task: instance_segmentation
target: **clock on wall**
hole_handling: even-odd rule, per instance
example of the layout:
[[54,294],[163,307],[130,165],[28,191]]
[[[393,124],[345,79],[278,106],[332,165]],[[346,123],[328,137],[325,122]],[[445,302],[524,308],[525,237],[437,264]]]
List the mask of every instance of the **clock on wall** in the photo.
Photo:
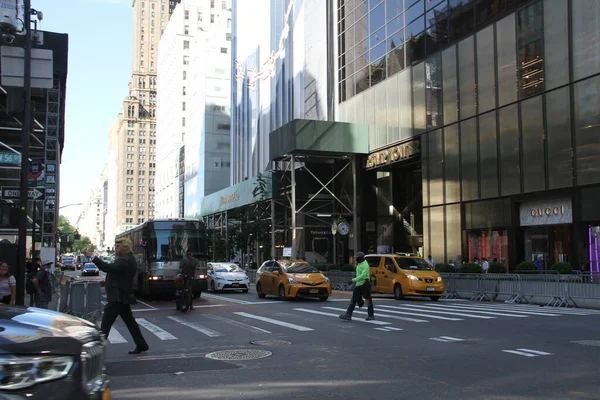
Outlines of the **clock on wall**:
[[344,221],[340,221],[337,226],[337,230],[339,234],[345,236],[349,234],[350,228],[348,222]]

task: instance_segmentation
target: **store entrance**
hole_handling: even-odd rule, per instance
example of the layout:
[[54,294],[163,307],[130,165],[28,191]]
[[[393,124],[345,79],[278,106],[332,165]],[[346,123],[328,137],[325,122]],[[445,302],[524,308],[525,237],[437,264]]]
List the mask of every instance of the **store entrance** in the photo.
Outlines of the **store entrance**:
[[537,264],[540,270],[547,270],[554,264],[558,262],[570,262],[571,246],[571,225],[551,225],[547,226],[533,226],[524,228],[525,250],[525,260],[532,261]]

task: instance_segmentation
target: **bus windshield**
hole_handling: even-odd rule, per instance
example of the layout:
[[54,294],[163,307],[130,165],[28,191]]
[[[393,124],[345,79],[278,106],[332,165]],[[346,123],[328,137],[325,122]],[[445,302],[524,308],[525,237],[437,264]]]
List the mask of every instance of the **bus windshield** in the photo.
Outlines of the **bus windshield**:
[[189,250],[191,251],[194,257],[198,257],[202,252],[200,248],[200,239],[201,232],[196,229],[180,229],[183,227],[179,226],[174,229],[167,229],[151,230],[147,243],[147,249],[150,261],[174,261],[181,260]]

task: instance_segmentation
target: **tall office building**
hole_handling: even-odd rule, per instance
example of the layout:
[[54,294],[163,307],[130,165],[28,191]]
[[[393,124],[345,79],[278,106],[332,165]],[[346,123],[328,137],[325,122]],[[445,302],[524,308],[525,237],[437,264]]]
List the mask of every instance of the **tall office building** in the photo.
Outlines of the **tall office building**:
[[169,24],[162,37],[158,51],[157,108],[157,141],[156,192],[155,213],[157,217],[179,217],[197,215],[200,202],[203,197],[228,186],[230,163],[230,112],[231,34],[231,10],[229,1],[185,0],[175,10]]
[[[114,225],[114,235],[143,222],[147,219],[153,217],[155,168],[156,164],[156,83],[158,44],[174,9],[181,0],[142,0],[133,0],[133,40],[132,77],[129,83],[129,94],[124,100],[115,126],[111,128],[111,147],[116,153],[111,156],[113,161],[109,165],[109,175],[116,179],[110,184],[114,191],[108,195],[117,198],[113,208],[109,208],[109,213],[114,214],[109,219]],[[107,238],[109,242],[113,239]]]

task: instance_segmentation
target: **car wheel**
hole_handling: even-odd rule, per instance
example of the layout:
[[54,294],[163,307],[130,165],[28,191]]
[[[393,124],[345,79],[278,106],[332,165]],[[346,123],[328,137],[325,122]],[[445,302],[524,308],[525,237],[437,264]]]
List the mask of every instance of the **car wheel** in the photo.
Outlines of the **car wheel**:
[[280,285],[279,288],[278,292],[279,294],[279,298],[282,300],[286,300],[285,292],[285,288],[284,285]]
[[429,298],[433,301],[439,301],[440,297],[436,296],[432,296]]
[[320,301],[326,301],[328,300],[328,296],[322,296],[318,299],[320,299]]
[[404,297],[401,285],[400,284],[396,284],[394,287],[394,297],[396,300],[400,300],[404,299]]
[[257,296],[260,298],[265,298],[266,295],[263,293],[262,288],[259,282],[258,284],[257,282],[256,286]]

